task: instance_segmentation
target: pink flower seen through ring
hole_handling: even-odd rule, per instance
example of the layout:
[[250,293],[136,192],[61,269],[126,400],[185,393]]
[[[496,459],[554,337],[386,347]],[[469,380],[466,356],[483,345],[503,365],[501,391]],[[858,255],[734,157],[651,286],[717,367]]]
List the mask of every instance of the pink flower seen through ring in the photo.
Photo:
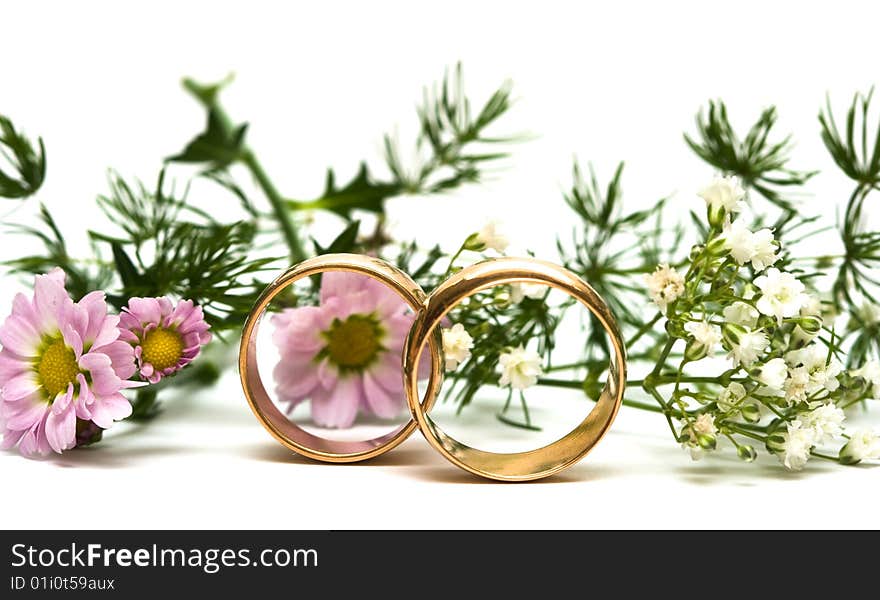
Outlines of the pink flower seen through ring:
[[[312,420],[322,427],[345,428],[352,426],[359,412],[390,419],[399,416],[406,406],[403,388],[401,356],[404,342],[415,316],[405,302],[390,288],[368,276],[355,273],[331,271],[323,273],[319,305],[285,309],[271,318],[274,329],[272,338],[280,353],[280,359],[273,371],[278,399],[286,405],[288,414],[304,400],[309,398]],[[426,378],[430,371],[430,360],[423,360],[419,377]]]

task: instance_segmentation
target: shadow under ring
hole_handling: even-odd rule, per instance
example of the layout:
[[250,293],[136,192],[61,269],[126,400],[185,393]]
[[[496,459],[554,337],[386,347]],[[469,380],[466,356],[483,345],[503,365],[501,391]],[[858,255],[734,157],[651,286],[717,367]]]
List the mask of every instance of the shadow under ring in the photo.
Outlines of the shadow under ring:
[[[244,325],[239,354],[239,369],[242,386],[250,407],[259,421],[276,440],[291,450],[309,458],[325,462],[342,463],[362,461],[381,455],[397,446],[410,436],[417,426],[413,418],[385,435],[364,441],[343,441],[331,440],[311,434],[288,419],[278,408],[267,393],[258,369],[256,344],[260,323],[273,299],[294,283],[304,278],[330,271],[341,271],[366,275],[388,286],[417,314],[422,309],[426,294],[405,272],[379,259],[356,254],[328,254],[309,259],[290,268],[267,286],[254,305]],[[431,368],[425,399],[426,409],[430,409],[442,381],[441,355],[438,335],[433,335],[428,342],[430,352]]]
[[[438,286],[429,296],[413,324],[404,346],[404,388],[412,415],[429,443],[449,461],[472,474],[491,479],[506,481],[524,481],[544,478],[566,469],[584,457],[608,431],[622,402],[626,380],[626,364],[625,347],[615,319],[606,302],[585,282],[572,272],[556,264],[531,258],[499,258],[478,263],[462,269]],[[496,286],[514,283],[529,283],[544,284],[560,290],[575,298],[593,314],[609,336],[613,348],[607,381],[594,407],[584,420],[559,440],[537,449],[513,453],[494,453],[470,447],[447,435],[428,415],[434,401],[420,402],[418,398],[418,372],[421,350],[434,336],[441,321],[459,302],[478,292]]]

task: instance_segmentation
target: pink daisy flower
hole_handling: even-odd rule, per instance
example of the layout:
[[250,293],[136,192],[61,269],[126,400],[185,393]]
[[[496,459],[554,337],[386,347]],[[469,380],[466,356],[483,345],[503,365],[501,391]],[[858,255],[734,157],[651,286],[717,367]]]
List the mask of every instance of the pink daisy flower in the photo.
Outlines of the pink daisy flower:
[[[392,289],[365,275],[343,272],[327,272],[322,275],[319,306],[286,309],[272,317],[274,343],[279,349],[280,359],[273,372],[278,399],[287,405],[288,413],[304,400],[309,399],[312,419],[316,424],[326,427],[346,428],[352,426],[360,410],[384,418],[395,418],[405,407],[401,361],[403,345],[414,317],[408,306]],[[421,360],[423,377],[430,371],[430,360]]]
[[46,275],[36,275],[33,296],[30,300],[22,293],[14,298],[12,311],[0,329],[0,427],[3,437],[0,447],[7,449],[17,444],[20,452],[27,456],[47,454],[51,451],[59,453],[75,446],[77,441],[77,419],[89,421],[104,429],[131,414],[131,406],[120,390],[139,384],[127,381],[135,372],[134,354],[130,345],[119,340],[118,316],[108,315],[103,292],[91,292],[75,304],[66,291],[64,271],[57,268]]
[[134,353],[140,375],[151,383],[156,383],[166,376],[172,375],[194,360],[198,355],[202,346],[208,343],[212,337],[201,307],[196,305],[190,300],[183,300],[174,305],[167,297],[154,298],[131,298],[120,316],[120,327],[123,331],[121,337],[134,346]]

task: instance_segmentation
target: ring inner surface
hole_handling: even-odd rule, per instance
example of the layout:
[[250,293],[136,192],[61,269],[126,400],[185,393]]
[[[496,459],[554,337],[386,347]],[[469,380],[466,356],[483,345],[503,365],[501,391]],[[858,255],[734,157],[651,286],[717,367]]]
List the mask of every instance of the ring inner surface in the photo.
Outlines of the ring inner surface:
[[[318,261],[314,266],[293,269],[280,277],[269,287],[258,302],[258,308],[246,330],[248,334],[243,368],[247,371],[246,392],[252,407],[271,434],[289,448],[315,458],[330,460],[374,456],[386,445],[392,447],[407,437],[415,428],[415,422],[410,418],[403,400],[399,417],[407,420],[386,433],[370,439],[360,440],[329,439],[308,431],[295,422],[281,410],[267,390],[260,373],[258,357],[258,343],[260,327],[272,300],[302,279],[321,274],[332,273],[352,274],[373,279],[392,291],[411,312],[417,311],[424,294],[407,276],[378,261],[374,264],[364,257],[358,257],[359,265],[341,265]],[[439,374],[439,347],[434,339],[429,342],[431,356],[424,359]],[[356,357],[365,351],[361,348],[343,348],[331,348],[344,356]],[[436,396],[434,389],[439,386],[439,375],[429,378],[427,398],[432,399]],[[399,354],[397,360],[401,395],[403,372]],[[337,318],[330,326],[343,327],[347,322]],[[352,321],[353,327],[364,327],[362,323]],[[333,338],[326,336],[328,345],[334,343]],[[388,301],[384,296],[380,301]]]
[[[486,265],[486,272],[481,276],[473,275],[474,283],[468,286],[464,294],[457,292],[450,282],[444,283],[431,294],[425,311],[414,323],[411,342],[407,346],[408,352],[424,344],[424,339],[437,329],[444,317],[466,298],[483,290],[507,284],[524,282],[542,284],[562,291],[573,297],[595,315],[612,342],[613,349],[605,384],[594,406],[587,416],[565,435],[556,441],[535,449],[518,452],[493,452],[468,446],[447,434],[425,409],[418,415],[420,425],[452,462],[473,473],[504,480],[524,480],[540,478],[559,471],[579,460],[593,447],[609,428],[619,407],[618,398],[626,378],[620,367],[624,361],[622,341],[612,314],[600,297],[573,274],[548,264],[545,269],[533,274],[524,272],[512,276],[492,272],[493,267]],[[533,268],[532,263],[524,263],[524,268]],[[414,357],[413,368],[417,367],[418,359]],[[502,269],[505,265],[499,264],[493,268]]]

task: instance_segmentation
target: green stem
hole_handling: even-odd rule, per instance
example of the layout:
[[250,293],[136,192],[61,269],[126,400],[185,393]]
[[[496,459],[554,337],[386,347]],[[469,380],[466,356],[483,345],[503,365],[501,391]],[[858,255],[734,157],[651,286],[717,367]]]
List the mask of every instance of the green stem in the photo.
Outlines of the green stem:
[[[542,378],[538,380],[538,385],[544,385],[550,387],[554,387],[579,390],[583,392],[584,388],[582,383],[576,381],[562,380]],[[657,413],[664,413],[663,409],[658,406],[624,398],[622,404],[625,406]]]
[[645,334],[652,329],[655,324],[664,316],[659,311],[651,320],[643,325],[626,343],[626,348],[629,349]]
[[836,457],[818,452],[813,450],[809,453],[814,457],[819,458],[835,462],[836,464],[840,460]]
[[463,243],[455,253],[451,257],[447,268],[444,274],[444,278],[449,277],[453,270],[455,261],[457,260],[465,249],[465,244]]
[[[250,148],[244,148],[240,160],[249,170],[268,200],[280,227],[289,251],[289,255],[292,262],[300,262],[306,258],[306,254],[294,226],[284,198],[279,192]],[[186,78],[183,82],[184,88],[207,110],[213,111],[215,116],[227,131],[232,130],[232,122],[221,106],[214,100],[201,93],[201,86],[194,81]]]
[[306,259],[306,254],[294,227],[290,214],[286,208],[284,199],[275,186],[254,154],[252,150],[245,149],[242,156],[242,162],[250,171],[269,201],[287,244],[291,261],[296,263]]

